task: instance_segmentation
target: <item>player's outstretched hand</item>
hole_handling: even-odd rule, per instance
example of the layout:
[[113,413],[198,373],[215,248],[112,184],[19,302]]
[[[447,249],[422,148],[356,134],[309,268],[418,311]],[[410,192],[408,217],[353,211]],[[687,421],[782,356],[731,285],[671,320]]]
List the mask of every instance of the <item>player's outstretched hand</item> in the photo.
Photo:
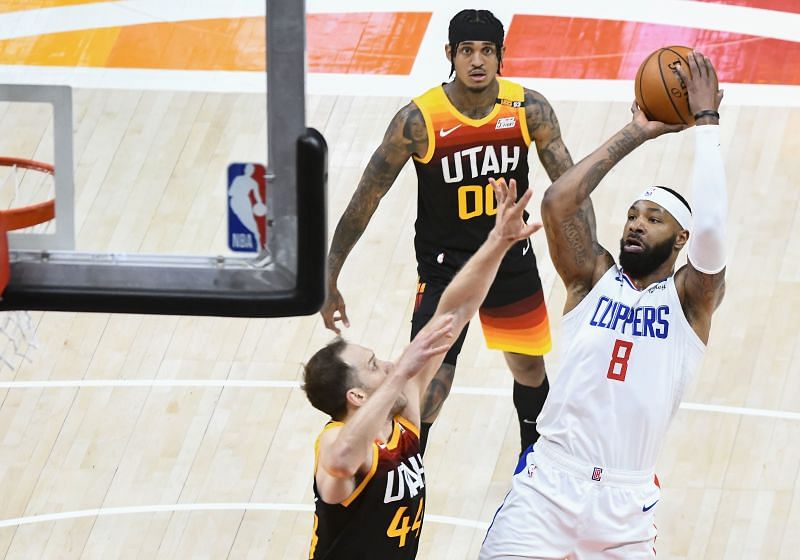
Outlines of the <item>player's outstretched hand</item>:
[[432,357],[446,353],[454,341],[453,325],[456,318],[453,313],[446,313],[434,318],[413,340],[405,349],[399,359],[396,367],[398,372],[410,378],[418,374]]
[[496,180],[490,177],[489,181],[493,188],[497,210],[495,225],[491,233],[510,244],[528,238],[542,227],[541,223],[537,222],[530,224],[526,224],[523,219],[525,209],[533,194],[529,187],[517,202],[517,185],[515,179],[511,179],[508,186],[503,178]]
[[338,289],[334,286],[329,286],[328,293],[326,298],[320,310],[324,323],[325,327],[334,332],[338,335],[341,334],[336,322],[341,322],[344,326],[349,328],[350,325],[347,317],[345,304],[342,296]]
[[676,68],[677,73],[686,85],[689,99],[689,108],[693,114],[706,110],[716,111],[719,107],[725,92],[719,90],[715,71],[709,58],[697,51],[692,51],[688,56],[689,73],[679,63]]

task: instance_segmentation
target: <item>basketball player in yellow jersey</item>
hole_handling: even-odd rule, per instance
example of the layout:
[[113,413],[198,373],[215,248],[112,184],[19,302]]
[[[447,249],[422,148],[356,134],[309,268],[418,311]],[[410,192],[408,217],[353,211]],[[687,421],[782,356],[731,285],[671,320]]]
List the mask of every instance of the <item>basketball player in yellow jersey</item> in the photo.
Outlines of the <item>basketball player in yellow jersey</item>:
[[316,353],[304,368],[304,389],[312,405],[330,415],[331,419],[317,440],[314,478],[315,514],[309,558],[316,560],[412,560],[416,555],[424,517],[425,478],[418,431],[423,393],[457,334],[475,313],[486,295],[504,256],[517,242],[532,235],[542,224],[525,225],[521,217],[531,194],[529,190],[517,201],[516,183],[512,180],[508,188],[494,181],[498,209],[496,223],[484,242],[444,291],[433,318],[395,364],[381,360],[369,349],[337,339]]
[[[326,326],[338,334],[337,320],[349,327],[344,300],[337,287],[337,279],[348,254],[362,234],[380,202],[408,160],[413,158],[419,182],[415,243],[419,282],[411,333],[412,339],[429,320],[446,285],[486,238],[494,222],[496,209],[489,178],[516,179],[521,194],[528,186],[528,148],[532,141],[547,173],[554,182],[573,162],[562,140],[558,122],[549,102],[540,94],[498,77],[502,64],[504,32],[502,23],[487,10],[462,10],[451,20],[445,52],[456,78],[425,93],[401,109],[392,120],[382,142],[373,155],[335,231],[328,259],[328,296],[321,311]],[[514,403],[519,416],[522,450],[538,438],[535,422],[549,390],[542,355],[551,349],[548,320],[537,267],[529,239],[525,239],[505,257],[497,277],[479,312],[488,347],[502,350],[514,378]],[[457,357],[466,335],[465,327],[429,387],[422,408],[422,440],[424,449],[427,433],[452,385]],[[588,199],[585,212],[591,221],[595,218]]]

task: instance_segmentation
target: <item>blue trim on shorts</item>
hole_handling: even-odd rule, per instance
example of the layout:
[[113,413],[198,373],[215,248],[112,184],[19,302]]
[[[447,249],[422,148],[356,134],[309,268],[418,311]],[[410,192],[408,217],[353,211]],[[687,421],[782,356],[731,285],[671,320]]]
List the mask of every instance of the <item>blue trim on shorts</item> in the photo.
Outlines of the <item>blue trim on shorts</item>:
[[523,452],[520,456],[519,460],[516,466],[513,474],[516,475],[523,471],[526,467],[527,463],[526,459],[528,454],[534,452],[534,444],[530,444]]

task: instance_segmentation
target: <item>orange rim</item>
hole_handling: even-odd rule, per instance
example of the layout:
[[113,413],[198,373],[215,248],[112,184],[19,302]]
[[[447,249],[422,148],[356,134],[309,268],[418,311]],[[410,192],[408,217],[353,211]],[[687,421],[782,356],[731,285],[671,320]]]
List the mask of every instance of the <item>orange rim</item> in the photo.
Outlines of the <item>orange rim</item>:
[[[33,226],[54,219],[55,215],[55,200],[52,199],[44,202],[6,210],[0,210],[0,294],[4,291],[10,278],[9,249],[8,245],[7,232]],[[13,166],[54,175],[54,165],[22,158],[6,157],[0,157],[0,166]]]
[[3,219],[0,223],[0,230],[5,231],[10,231],[29,227],[54,219],[55,215],[55,208],[54,199],[51,200],[27,206],[6,210],[0,210]]
[[54,174],[54,166],[46,163],[22,158],[6,157],[0,156],[0,166],[5,166],[7,167],[14,166],[46,173],[50,174]]

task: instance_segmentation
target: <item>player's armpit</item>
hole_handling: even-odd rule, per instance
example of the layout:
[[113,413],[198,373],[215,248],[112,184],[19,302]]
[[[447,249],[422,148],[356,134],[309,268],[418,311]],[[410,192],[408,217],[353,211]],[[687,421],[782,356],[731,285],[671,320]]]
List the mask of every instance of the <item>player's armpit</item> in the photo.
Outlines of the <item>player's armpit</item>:
[[696,270],[690,261],[675,274],[675,282],[682,308],[687,319],[701,340],[707,344],[710,329],[712,315],[723,299],[725,291],[725,269],[715,274],[707,274]]
[[356,490],[356,474],[370,471],[373,463],[373,455],[372,444],[365,450],[364,461],[360,467],[354,471],[347,467],[343,467],[343,461],[338,460],[337,455],[341,450],[337,448],[341,445],[340,437],[341,427],[334,427],[324,431],[319,440],[317,461],[315,473],[315,479],[320,496],[326,503],[335,504],[343,502]]

